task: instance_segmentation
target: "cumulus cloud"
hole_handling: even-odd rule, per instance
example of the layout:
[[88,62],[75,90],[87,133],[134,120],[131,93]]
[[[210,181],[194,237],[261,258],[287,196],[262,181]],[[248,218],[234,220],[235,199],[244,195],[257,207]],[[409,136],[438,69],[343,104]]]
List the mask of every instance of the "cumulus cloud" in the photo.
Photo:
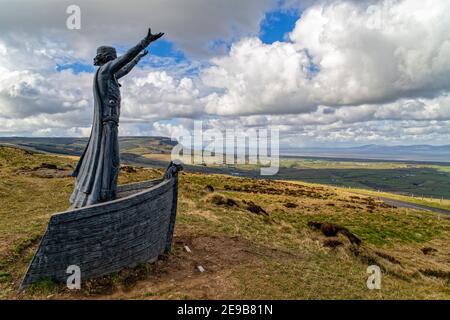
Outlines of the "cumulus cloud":
[[310,61],[304,52],[296,50],[293,44],[277,42],[271,45],[264,44],[258,38],[249,38],[241,41],[233,46],[228,56],[212,59],[214,66],[204,71],[201,78],[205,84],[224,90],[224,94],[215,93],[210,96],[206,111],[212,114],[227,115],[246,114],[279,112],[284,111],[285,113],[304,112],[312,111],[315,107],[308,98],[309,94],[308,89]]
[[[124,1],[58,0],[37,1],[33,0],[3,0],[0,15],[0,30],[8,32],[38,35],[45,34],[64,39],[68,46],[77,50],[78,55],[88,58],[92,56],[93,49],[100,44],[123,44],[128,45],[138,40],[145,35],[149,26],[155,30],[165,32],[167,38],[174,42],[180,48],[191,54],[198,55],[207,55],[213,40],[219,40],[230,41],[234,38],[243,35],[258,33],[260,21],[264,18],[264,13],[276,4],[276,0],[229,0],[225,2],[221,0],[153,0],[149,1],[135,0]],[[67,7],[73,4],[79,5],[81,12],[81,29],[75,31],[66,29]]]
[[9,72],[4,69],[0,68],[0,102],[3,117],[14,117],[35,116],[41,114],[51,114],[66,113],[76,110],[84,109],[88,107],[90,103],[90,98],[84,94],[90,89],[91,75],[85,74],[76,76],[69,71],[65,71],[60,73],[53,73],[49,75],[44,75],[27,71],[17,71]]
[[[193,119],[203,119],[206,127],[223,130],[232,127],[237,129],[274,127],[280,130],[280,136],[286,144],[303,144],[349,142],[448,143],[450,114],[450,36],[449,1],[443,0],[327,0],[311,1],[285,0],[280,3],[283,8],[300,10],[301,17],[284,41],[266,44],[257,37],[263,15],[281,2],[274,0],[223,1],[219,0],[167,0],[108,2],[82,0],[77,2],[82,10],[82,29],[77,31],[66,30],[66,8],[73,1],[51,0],[44,2],[3,0],[0,16],[0,135],[85,136],[89,134],[92,117],[92,73],[74,73],[70,70],[56,71],[55,66],[81,62],[91,62],[94,50],[100,44],[118,45],[122,48],[134,43],[145,34],[147,26],[166,32],[167,38],[190,57],[189,61],[177,62],[160,57],[162,68],[138,67],[123,81],[123,98],[120,131],[122,135],[170,135],[192,127]],[[230,50],[215,44],[232,42]]]
[[450,33],[450,20],[445,15],[450,9],[450,2],[443,0],[418,0],[386,1],[373,2],[329,1],[308,8],[297,22],[295,29],[289,35],[291,42],[278,42],[271,45],[264,44],[258,38],[246,38],[233,45],[229,55],[212,60],[214,66],[204,72],[203,78],[206,83],[222,90],[224,94],[212,95],[206,111],[223,115],[262,113],[301,113],[308,112],[320,105],[337,107],[351,105],[382,104],[404,98],[433,97],[450,89],[450,59]]
[[[93,74],[83,72],[75,74],[69,69],[56,72],[55,67],[55,57],[50,54],[34,56],[27,48],[8,47],[0,52],[0,134],[5,135],[15,134],[26,135],[88,135],[93,115],[93,109],[92,84]],[[124,87],[122,109],[122,133],[127,134],[151,134],[149,121],[178,117],[189,117],[202,112],[202,107],[199,89],[192,78],[180,76],[175,70],[168,72],[145,67],[133,70],[128,77],[121,81]]]
[[[221,51],[211,50],[211,46],[217,39],[226,42],[242,35],[257,34],[265,12],[274,6],[276,1],[271,0],[227,1],[226,5],[221,0],[157,0],[147,1],[131,0],[126,3],[119,1],[104,2],[83,0],[76,3],[81,9],[81,30],[70,30],[66,28],[67,8],[74,1],[58,0],[37,1],[29,0],[18,1],[4,0],[0,13],[0,120],[2,124],[0,134],[85,134],[90,125],[92,114],[92,74],[74,74],[69,70],[56,73],[55,66],[77,62],[91,63],[96,47],[102,44],[117,44],[122,48],[141,40],[150,25],[155,32],[164,31],[168,39],[190,56],[203,59],[209,55]],[[183,72],[189,71],[190,64],[194,68],[200,64],[194,59],[193,63],[174,64],[169,59],[159,58],[158,63],[162,63],[167,71],[160,71],[147,68],[143,70],[136,69],[124,82],[123,123],[121,130],[126,133],[147,133],[146,127],[142,122],[180,116],[192,117],[202,113],[204,104],[195,77],[184,76]],[[62,132],[65,125],[67,133]]]
[[127,88],[123,96],[123,116],[131,118],[146,120],[180,117],[191,117],[202,114],[203,108],[200,91],[191,78],[187,77],[175,78],[164,71],[152,71],[147,69],[143,69],[136,72],[134,77],[130,80],[123,83]]

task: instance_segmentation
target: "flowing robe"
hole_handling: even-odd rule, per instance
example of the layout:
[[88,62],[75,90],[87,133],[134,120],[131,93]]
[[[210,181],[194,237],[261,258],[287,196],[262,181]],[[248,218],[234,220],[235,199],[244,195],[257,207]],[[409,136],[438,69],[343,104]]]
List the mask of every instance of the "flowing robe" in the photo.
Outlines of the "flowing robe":
[[94,114],[91,134],[86,147],[72,175],[76,178],[75,188],[70,198],[73,209],[107,201],[112,200],[116,197],[117,182],[120,166],[118,135],[118,128],[120,112],[120,85],[117,80],[128,73],[137,63],[140,58],[138,54],[149,44],[142,40],[138,45],[130,49],[126,54],[99,67],[95,74],[93,86],[94,102]]

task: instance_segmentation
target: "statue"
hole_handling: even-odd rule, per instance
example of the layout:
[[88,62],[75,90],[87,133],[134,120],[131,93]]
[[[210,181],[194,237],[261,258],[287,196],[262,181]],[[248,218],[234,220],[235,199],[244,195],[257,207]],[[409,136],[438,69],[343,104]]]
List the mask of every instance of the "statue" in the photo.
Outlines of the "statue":
[[120,85],[117,80],[128,74],[144,55],[148,54],[147,46],[162,37],[164,33],[152,34],[150,28],[146,37],[122,56],[117,57],[115,48],[107,46],[102,46],[97,49],[97,55],[94,59],[94,65],[99,67],[95,74],[93,86],[94,96],[94,116],[91,134],[86,147],[72,175],[76,178],[76,185],[70,199],[73,208],[79,208],[115,199],[117,191],[117,182],[120,166],[118,136],[118,129],[120,113]]
[[53,214],[20,287],[25,288],[34,283],[46,279],[67,284],[67,271],[69,266],[78,266],[82,273],[83,279],[90,279],[117,272],[126,267],[133,267],[141,263],[156,261],[160,256],[169,252],[171,248],[176,220],[178,198],[179,172],[183,169],[181,161],[171,161],[162,178],[117,186],[117,181],[119,170],[118,126],[120,113],[120,85],[117,80],[129,73],[132,69],[147,52],[146,47],[152,42],[162,37],[162,33],[153,35],[149,28],[148,35],[141,42],[117,59],[115,48],[109,47],[99,47],[93,64],[99,66],[94,79],[94,117],[91,134],[87,145],[73,173],[76,178],[76,184],[71,198],[72,208],[66,211]]

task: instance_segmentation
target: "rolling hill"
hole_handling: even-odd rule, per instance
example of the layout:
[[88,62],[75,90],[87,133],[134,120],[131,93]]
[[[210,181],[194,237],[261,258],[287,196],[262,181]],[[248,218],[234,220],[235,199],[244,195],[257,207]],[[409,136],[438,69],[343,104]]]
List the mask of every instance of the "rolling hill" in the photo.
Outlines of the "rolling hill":
[[[431,213],[391,207],[370,196],[356,195],[343,189],[319,185],[188,172],[181,174],[178,214],[172,252],[153,264],[143,264],[106,277],[83,282],[81,291],[73,292],[49,281],[42,281],[22,293],[16,290],[52,213],[66,209],[73,184],[70,172],[77,160],[71,157],[46,154],[0,146],[0,299],[216,299],[449,299],[450,262],[447,249],[450,244],[450,220],[446,217]],[[125,166],[120,175],[120,184],[160,177],[163,170]],[[382,273],[382,290],[370,290],[366,287],[367,267],[374,264],[380,266]],[[197,270],[199,265],[203,266],[204,272]]]
[[[347,154],[353,154],[353,158],[363,154],[367,158],[363,160],[340,158],[329,158],[323,153],[323,157],[291,156],[281,156],[279,172],[274,176],[265,178],[311,182],[336,186],[389,192],[401,195],[440,199],[450,199],[450,163],[446,162],[424,161],[412,161],[413,157],[409,161],[373,160],[367,159],[372,155],[387,149],[393,150],[398,147],[388,147],[372,145],[353,148],[341,148],[336,150],[346,150]],[[164,137],[119,137],[122,164],[154,168],[165,168],[171,158],[171,151],[176,142]],[[79,138],[26,138],[12,137],[10,138],[0,138],[0,145],[13,145],[32,150],[64,155],[79,156],[87,143],[87,139]],[[260,178],[260,167],[253,165],[217,165],[209,164],[207,158],[205,163],[185,164],[186,171],[191,172],[223,174],[255,178]],[[399,149],[400,153],[406,150],[416,150],[428,155],[445,154],[449,146],[406,146]]]

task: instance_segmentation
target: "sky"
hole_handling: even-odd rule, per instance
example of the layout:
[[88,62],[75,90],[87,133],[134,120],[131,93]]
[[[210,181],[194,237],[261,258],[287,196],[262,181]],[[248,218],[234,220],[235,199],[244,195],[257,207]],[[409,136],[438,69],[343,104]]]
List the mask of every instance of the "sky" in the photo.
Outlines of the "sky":
[[[95,69],[91,62],[99,45],[114,45],[121,54],[144,37],[149,26],[155,32],[165,32],[164,38],[149,46],[150,52],[130,74],[122,80],[122,100],[120,134],[124,136],[152,135],[171,136],[193,127],[194,121],[202,121],[205,128],[221,129],[233,128],[241,130],[265,128],[279,129],[281,147],[348,146],[371,144],[397,145],[420,144],[449,144],[450,134],[450,0],[245,0],[130,0],[126,1],[56,0],[3,0],[0,15],[0,136],[89,136],[93,112],[92,81]],[[73,30],[66,28],[67,6],[77,4],[81,10],[81,29]]]

